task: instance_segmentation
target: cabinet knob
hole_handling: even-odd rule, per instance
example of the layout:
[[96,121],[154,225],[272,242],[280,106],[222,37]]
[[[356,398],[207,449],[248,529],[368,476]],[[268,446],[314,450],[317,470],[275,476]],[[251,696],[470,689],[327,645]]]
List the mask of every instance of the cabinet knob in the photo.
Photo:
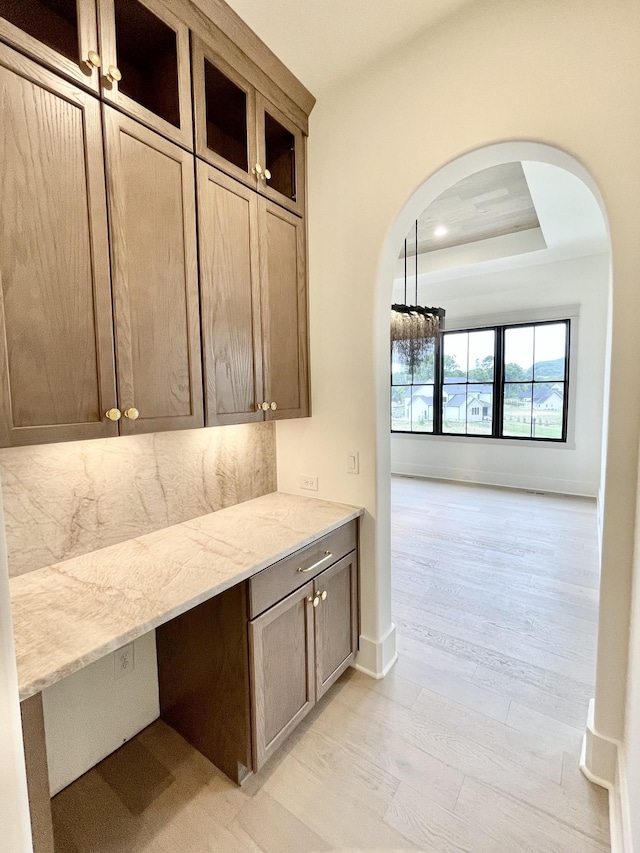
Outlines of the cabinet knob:
[[97,68],[101,67],[101,57],[97,52],[93,50],[89,50],[87,56],[85,63],[90,69]]
[[275,402],[271,402],[270,406],[271,410],[275,411],[277,408],[277,403]]
[[121,413],[119,409],[114,407],[107,410],[105,414],[106,418],[112,421],[118,421],[121,417]]
[[318,605],[320,600],[318,596],[316,595],[313,600],[313,606],[315,609]]
[[264,411],[268,411],[270,407],[270,404],[266,401],[261,404],[261,409]]
[[109,65],[107,72],[105,76],[107,80],[112,83],[120,81],[122,77],[121,73],[117,66],[113,65]]
[[124,416],[131,420],[137,420],[139,416],[139,410],[134,407],[130,407],[124,411]]
[[258,162],[253,169],[252,167],[252,174],[257,175],[260,177],[262,176],[263,170],[260,164]]
[[264,173],[264,177],[265,181],[271,179],[271,174],[269,170],[265,168]]
[[321,596],[321,600],[324,601],[327,599],[327,592],[326,590],[322,592]]

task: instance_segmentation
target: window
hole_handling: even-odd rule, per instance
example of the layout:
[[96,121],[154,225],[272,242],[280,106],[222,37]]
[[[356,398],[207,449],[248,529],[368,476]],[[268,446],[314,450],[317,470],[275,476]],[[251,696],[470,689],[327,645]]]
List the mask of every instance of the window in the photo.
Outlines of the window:
[[391,431],[400,432],[560,441],[566,441],[568,389],[570,320],[563,320],[444,332],[418,364],[410,365],[405,362],[399,349],[393,347],[391,355]]

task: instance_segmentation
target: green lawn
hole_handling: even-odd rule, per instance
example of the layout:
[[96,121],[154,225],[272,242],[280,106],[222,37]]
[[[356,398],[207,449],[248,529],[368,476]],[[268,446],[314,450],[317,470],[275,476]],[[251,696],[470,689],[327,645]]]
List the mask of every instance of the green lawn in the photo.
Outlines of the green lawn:
[[[540,409],[534,409],[533,413],[534,423],[533,436],[539,438],[562,438],[562,412]],[[509,405],[505,403],[504,412],[503,434],[517,437],[524,436],[531,436],[530,411],[516,405]]]
[[[503,433],[505,437],[531,437],[530,411],[520,406],[506,403],[504,409]],[[539,409],[533,411],[534,423],[534,430],[533,437],[540,438],[561,438],[562,420],[562,413],[558,411],[550,411]],[[487,421],[477,421],[468,423],[453,421],[444,421],[443,426],[443,432],[447,434],[466,434],[491,435],[491,423]],[[392,421],[392,430],[396,431],[433,433],[433,421],[416,422],[412,425],[408,418],[393,416]]]

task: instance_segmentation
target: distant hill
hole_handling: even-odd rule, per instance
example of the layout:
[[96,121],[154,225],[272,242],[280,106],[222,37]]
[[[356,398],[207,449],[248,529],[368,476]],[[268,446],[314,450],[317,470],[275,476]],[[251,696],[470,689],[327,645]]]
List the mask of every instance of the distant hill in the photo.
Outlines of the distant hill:
[[[535,367],[535,376],[536,380],[558,380],[564,377],[564,358],[558,358],[558,359],[536,362]],[[533,379],[534,365],[526,371],[526,379]]]

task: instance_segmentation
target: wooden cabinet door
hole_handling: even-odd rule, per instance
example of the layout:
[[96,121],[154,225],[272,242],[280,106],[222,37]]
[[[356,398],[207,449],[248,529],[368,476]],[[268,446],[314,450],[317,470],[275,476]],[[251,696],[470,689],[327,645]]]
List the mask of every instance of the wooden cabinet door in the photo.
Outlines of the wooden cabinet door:
[[314,594],[320,594],[320,601],[315,610],[316,688],[316,702],[320,699],[353,661],[357,649],[358,627],[358,570],[357,551],[353,551],[324,572],[315,581]]
[[269,419],[304,417],[309,415],[308,347],[307,328],[307,291],[305,261],[306,234],[304,220],[261,197],[258,203],[259,227],[262,327],[265,398],[273,407],[266,413]]
[[192,44],[196,153],[214,166],[253,188],[257,189],[257,178],[255,168],[257,162],[255,89],[239,74],[201,40],[193,35]]
[[162,3],[157,0],[98,0],[102,65],[102,94],[106,100],[176,142],[188,148],[193,148],[190,68],[188,27]]
[[7,446],[117,435],[117,424],[106,420],[104,411],[116,405],[102,133],[99,102],[91,95],[0,44],[0,290],[0,445]]
[[257,231],[257,196],[255,192],[199,160],[197,166],[201,313],[205,391],[206,426],[263,421],[260,405],[263,401],[262,362],[260,332],[260,300]]
[[315,701],[314,680],[314,654],[313,607],[310,598],[313,586],[309,583],[249,623],[250,662],[252,690],[253,770],[258,771],[312,707]]
[[[194,159],[192,155],[115,110],[104,106],[114,308],[119,406],[123,413],[121,432],[125,434],[203,427],[203,411],[195,213]],[[139,417],[136,421],[126,415],[130,408],[138,409]]]
[[263,170],[258,177],[258,191],[273,201],[284,206],[299,216],[305,216],[305,186],[306,176],[305,153],[305,138],[299,127],[295,124],[280,110],[260,94],[256,92],[257,161]]
[[0,0],[0,37],[20,50],[79,84],[97,92],[99,88],[99,52],[95,1],[91,0]]

